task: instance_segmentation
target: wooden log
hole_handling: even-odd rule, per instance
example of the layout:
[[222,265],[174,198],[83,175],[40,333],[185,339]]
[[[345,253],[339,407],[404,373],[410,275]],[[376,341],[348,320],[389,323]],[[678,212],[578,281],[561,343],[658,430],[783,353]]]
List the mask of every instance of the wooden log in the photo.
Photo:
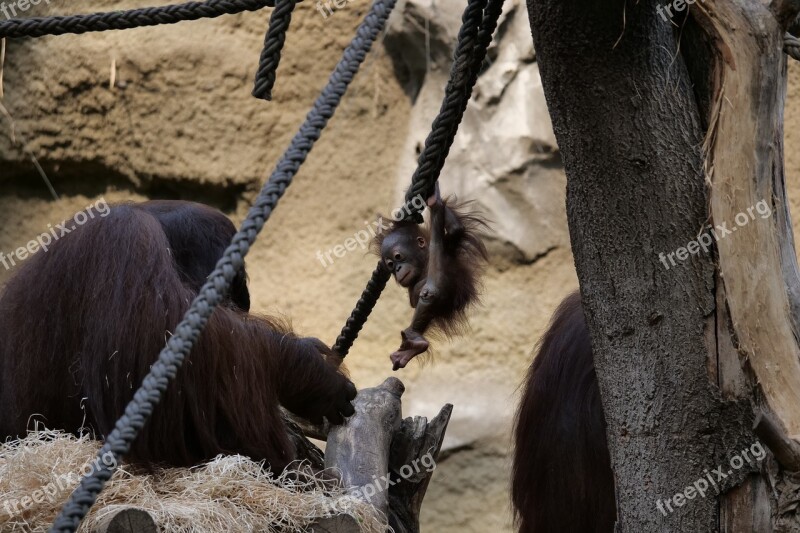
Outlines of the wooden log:
[[780,465],[785,469],[791,472],[800,472],[800,443],[788,437],[785,431],[778,421],[766,412],[760,412],[754,423],[754,432],[772,452]]
[[[453,408],[450,404],[445,405],[437,416],[430,422],[424,417],[414,417],[401,420],[401,396],[404,390],[403,384],[395,378],[389,378],[379,387],[362,390],[354,402],[356,413],[345,425],[332,428],[328,436],[325,463],[327,467],[339,469],[343,486],[349,487],[352,495],[371,504],[387,518],[387,523],[398,533],[418,533],[421,504],[434,470]],[[316,526],[328,528],[318,530],[342,533],[349,533],[349,524],[319,521]]]
[[356,412],[344,425],[333,427],[328,436],[325,458],[325,465],[329,468],[337,468],[340,472],[343,486],[349,487],[352,495],[369,503],[388,518],[388,492],[383,487],[382,479],[388,474],[390,449],[393,436],[401,425],[401,404],[400,400],[405,388],[398,378],[388,378],[381,386],[360,391],[354,402]]
[[290,415],[287,411],[283,411],[282,413],[289,437],[295,449],[295,456],[297,460],[307,462],[312,472],[321,472],[325,470],[325,460],[322,451],[313,443],[306,438],[306,433],[297,422],[298,419]]
[[425,417],[406,418],[402,423],[393,440],[390,456],[390,472],[392,481],[397,482],[389,488],[389,522],[395,533],[420,533],[419,518],[422,502],[434,470],[453,408],[452,404],[446,404],[435,418],[429,423]]
[[126,508],[110,514],[99,521],[98,525],[91,531],[94,533],[158,533],[158,529],[154,520],[149,513],[140,509],[130,508]]
[[[704,30],[711,45],[711,113],[704,147],[706,176],[710,184],[710,213],[717,230],[718,265],[738,349],[746,358],[770,412],[791,439],[800,439],[800,345],[798,338],[800,319],[800,272],[796,261],[785,191],[783,160],[783,110],[786,88],[783,40],[785,31],[796,17],[800,6],[796,0],[775,0],[754,3],[747,0],[713,0],[694,12],[697,21]],[[757,205],[759,217],[752,213]]]

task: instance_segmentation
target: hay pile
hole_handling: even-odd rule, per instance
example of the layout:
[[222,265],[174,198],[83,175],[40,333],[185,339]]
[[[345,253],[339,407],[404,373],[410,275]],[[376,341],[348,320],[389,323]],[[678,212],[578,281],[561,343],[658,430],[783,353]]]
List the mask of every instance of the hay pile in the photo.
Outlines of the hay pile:
[[[331,483],[305,475],[291,476],[289,471],[276,478],[259,464],[241,456],[220,456],[208,464],[190,469],[162,469],[150,474],[137,473],[122,464],[100,496],[92,512],[83,523],[80,531],[89,532],[106,516],[122,508],[134,507],[149,511],[163,532],[207,532],[232,531],[243,532],[306,531],[313,520],[347,513],[357,520],[364,532],[386,532],[385,522],[373,508],[345,494],[343,490]],[[24,439],[0,445],[0,532],[45,532],[79,481],[79,476],[90,469],[101,444],[87,437],[80,438],[55,432],[38,431]]]

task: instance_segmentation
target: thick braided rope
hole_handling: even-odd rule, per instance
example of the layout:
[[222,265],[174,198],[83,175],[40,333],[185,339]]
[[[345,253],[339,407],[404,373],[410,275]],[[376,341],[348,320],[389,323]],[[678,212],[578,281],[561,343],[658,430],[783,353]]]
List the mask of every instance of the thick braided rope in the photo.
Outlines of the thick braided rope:
[[[83,478],[51,528],[51,532],[74,532],[95,502],[119,461],[128,451],[194,344],[215,308],[228,293],[232,279],[243,266],[244,258],[281,197],[334,113],[346,90],[384,25],[397,0],[374,0],[371,8],[322,92],[250,210],[241,227],[215,268],[142,383],[98,453],[97,469]],[[100,459],[109,452],[113,455],[113,460]]]
[[471,69],[471,77],[467,86],[468,96],[463,102],[463,108],[462,113],[466,111],[467,106],[471,97],[473,89],[478,79],[490,45],[493,39],[503,7],[504,0],[489,0],[478,35],[478,44],[474,51]]
[[426,139],[424,148],[418,159],[418,165],[412,177],[410,186],[405,197],[406,203],[402,211],[405,219],[410,219],[421,223],[421,210],[412,205],[412,200],[419,195],[426,199],[432,194],[441,169],[444,159],[448,153],[468,100],[471,91],[467,87],[472,77],[472,69],[475,59],[475,52],[479,48],[478,37],[480,27],[488,0],[470,0],[464,12],[453,63],[449,80],[445,90],[445,95],[439,113],[433,122],[431,131]]
[[[432,193],[452,144],[472,93],[502,10],[503,0],[490,0],[487,8],[487,0],[470,0],[462,18],[462,23],[450,76],[440,112],[434,121],[431,132],[426,140],[425,148],[420,156],[417,169],[412,177],[412,184],[406,196],[406,203],[401,212],[409,218],[420,217],[419,203],[411,201],[420,193],[424,199]],[[342,357],[346,356],[366,322],[391,276],[390,272],[379,262],[333,347],[334,351]]]
[[41,17],[21,19],[11,19],[0,23],[0,38],[39,37],[46,35],[79,34],[90,32],[99,32],[175,23],[204,18],[214,18],[224,15],[257,10],[274,5],[275,0],[208,0],[204,2],[190,2],[179,4],[130,10],[66,16]]
[[349,351],[369,317],[391,276],[390,272],[384,267],[383,263],[379,261],[360,298],[337,339],[333,349],[340,357],[345,357]]
[[790,33],[786,33],[784,36],[784,52],[791,57],[796,60],[800,61],[800,39],[799,39]]
[[[477,82],[503,8],[504,0],[489,0],[479,31],[470,68],[470,78],[465,88],[466,93],[462,101],[462,107],[458,116],[453,122],[452,129],[448,135],[445,144],[438,153],[438,158],[434,167],[435,175],[429,186],[431,191],[440,174],[453,143],[461,121],[470,101],[474,87]],[[406,198],[406,205],[402,213],[411,213],[414,206],[408,202],[415,197],[413,195]],[[421,180],[425,178],[421,176],[417,177]]]
[[254,97],[266,100],[272,100],[272,92],[276,79],[276,72],[280,62],[281,54],[285,41],[286,33],[289,27],[293,11],[298,0],[277,0],[277,6],[271,16],[268,30],[265,39],[264,47],[261,54],[259,66],[256,76],[254,89],[252,93]]

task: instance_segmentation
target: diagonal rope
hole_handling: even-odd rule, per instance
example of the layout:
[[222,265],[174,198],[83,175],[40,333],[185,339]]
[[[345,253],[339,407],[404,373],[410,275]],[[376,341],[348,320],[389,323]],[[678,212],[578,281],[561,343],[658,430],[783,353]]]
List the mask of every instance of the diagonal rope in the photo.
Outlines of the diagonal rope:
[[383,263],[379,261],[372,275],[341,332],[332,348],[335,353],[342,357],[346,356],[369,317],[391,276],[390,272],[384,267]]
[[293,11],[298,0],[278,0],[277,6],[271,16],[268,30],[265,39],[265,44],[260,59],[259,68],[256,75],[255,85],[252,95],[257,98],[267,100],[272,100],[272,92],[276,79],[276,72],[280,62],[281,54],[285,41],[286,33],[289,27]]
[[[470,0],[465,11],[449,80],[445,90],[445,95],[439,113],[433,122],[431,131],[426,139],[424,147],[418,159],[418,165],[411,179],[411,185],[406,193],[406,208],[410,205],[412,199],[421,195],[424,199],[431,195],[445,158],[448,153],[469,98],[472,89],[468,85],[472,78],[471,73],[478,46],[478,36],[487,0]],[[421,222],[421,209],[420,208],[403,209],[403,217]]]
[[453,143],[461,121],[470,101],[474,87],[478,79],[502,11],[504,0],[489,0],[482,21],[477,37],[477,41],[470,66],[470,77],[466,85],[461,108],[458,116],[454,119],[451,130],[447,134],[443,146],[437,151],[438,158],[430,173],[417,175],[415,180],[412,176],[412,185],[406,195],[406,204],[402,212],[410,217],[415,204],[413,200],[418,194],[425,198],[433,194],[434,189]]
[[[433,123],[431,132],[425,142],[425,147],[418,160],[418,166],[412,177],[412,183],[406,194],[406,203],[402,210],[403,218],[421,222],[421,210],[418,202],[412,202],[418,195],[427,198],[432,194],[466,109],[500,16],[504,0],[470,0],[462,16],[462,23],[449,79],[440,111]],[[346,356],[375,306],[391,275],[380,260],[361,296],[336,341],[333,350],[342,357]]]
[[[316,141],[334,113],[352,79],[366,56],[397,0],[374,0],[371,8],[322,92],[250,210],[241,227],[175,331],[142,383],[98,453],[97,469],[83,478],[52,526],[51,532],[74,532],[92,507],[120,460],[127,452],[181,366],[214,310],[228,292],[233,278],[243,266],[245,256]],[[113,454],[113,460],[108,460],[108,453]]]
[[274,5],[275,0],[208,0],[204,2],[195,1],[164,6],[128,10],[66,16],[38,17],[19,19],[12,19],[0,22],[0,38],[37,37],[48,35],[79,34],[169,24],[204,18],[211,18],[248,11],[254,11]]
[[784,38],[784,52],[791,57],[796,60],[800,61],[800,39],[799,39],[790,33],[785,33]]

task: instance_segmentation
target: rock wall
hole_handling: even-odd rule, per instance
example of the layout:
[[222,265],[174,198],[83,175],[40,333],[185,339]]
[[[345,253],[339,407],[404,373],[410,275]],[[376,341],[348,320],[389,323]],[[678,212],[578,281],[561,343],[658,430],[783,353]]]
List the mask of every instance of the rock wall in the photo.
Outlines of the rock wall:
[[[565,180],[541,85],[524,2],[511,0],[506,4],[486,66],[479,80],[441,178],[442,189],[475,200],[481,210],[493,221],[492,234],[495,251],[516,262],[530,263],[557,248],[568,246],[564,202],[552,202],[564,194]],[[398,168],[397,185],[398,199],[416,165],[416,155],[430,129],[431,120],[439,109],[447,82],[456,35],[460,26],[460,3],[453,2],[444,12],[434,0],[408,0],[402,4],[388,31],[385,46],[415,103],[410,118],[410,132]]]
[[[0,115],[0,252],[8,253],[103,196],[109,202],[152,197],[193,199],[218,206],[238,222],[291,138],[366,11],[368,0],[353,0],[323,17],[312,2],[301,2],[292,22],[272,102],[255,101],[250,95],[269,10],[170,26],[8,43]],[[475,200],[493,221],[489,238],[493,257],[485,282],[483,306],[472,314],[472,333],[451,342],[436,342],[435,354],[425,365],[413,364],[398,375],[406,383],[405,413],[433,416],[446,401],[456,405],[443,454],[423,508],[423,531],[449,532],[510,532],[509,475],[510,428],[520,385],[535,343],[560,299],[577,287],[568,241],[564,208],[565,181],[542,93],[523,2],[509,0],[494,47],[442,176],[442,191]],[[320,258],[397,205],[441,100],[463,3],[428,0],[407,0],[400,3],[382,42],[374,48],[342,105],[248,257],[254,308],[260,312],[290,316],[297,331],[333,342],[375,265],[376,260],[361,248],[331,262]],[[346,362],[358,387],[375,386],[392,372],[388,357],[413,313],[401,288],[389,286]],[[787,177],[793,207],[800,208],[800,156],[790,148],[800,142],[793,128],[799,121],[798,69],[793,68],[787,119]],[[29,15],[140,7],[142,2],[131,0],[55,1],[32,8]],[[35,165],[39,165],[60,197],[54,201]],[[0,265],[0,284],[14,273]]]

